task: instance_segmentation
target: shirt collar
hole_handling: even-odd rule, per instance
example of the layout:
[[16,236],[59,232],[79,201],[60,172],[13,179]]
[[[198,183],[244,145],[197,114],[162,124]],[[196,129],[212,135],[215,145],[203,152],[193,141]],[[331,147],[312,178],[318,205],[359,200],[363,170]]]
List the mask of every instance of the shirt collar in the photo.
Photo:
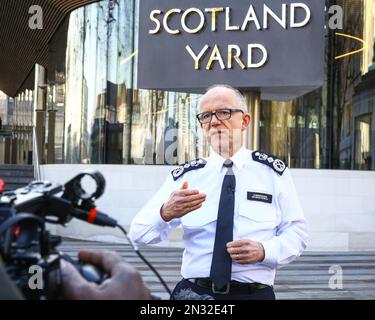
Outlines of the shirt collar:
[[[235,167],[240,171],[245,163],[245,161],[249,159],[249,156],[247,150],[243,145],[230,159],[233,161]],[[219,172],[221,172],[225,158],[220,155],[217,153],[211,148],[210,151],[210,155],[207,162],[212,166]]]

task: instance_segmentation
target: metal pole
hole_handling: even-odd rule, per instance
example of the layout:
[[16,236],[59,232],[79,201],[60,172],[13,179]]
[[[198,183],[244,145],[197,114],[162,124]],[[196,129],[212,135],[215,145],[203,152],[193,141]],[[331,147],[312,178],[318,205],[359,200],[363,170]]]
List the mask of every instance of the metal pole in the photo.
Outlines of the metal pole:
[[248,131],[247,129],[246,145],[249,149],[254,150],[259,150],[259,142],[260,108],[260,93],[255,91],[251,91],[244,94],[247,104],[247,109],[251,116],[251,120],[250,123]]
[[56,116],[57,110],[50,109],[49,111],[48,109],[48,127],[47,148],[47,164],[51,164],[55,163],[55,130]]
[[[39,65],[35,65],[35,75],[34,98],[34,110],[33,125],[35,129],[34,139],[36,140],[37,148],[36,150],[34,146],[33,152],[38,158],[38,163],[40,164],[44,162],[44,152],[45,130],[45,123],[46,101],[46,72],[45,68]],[[38,151],[38,154],[35,153]]]

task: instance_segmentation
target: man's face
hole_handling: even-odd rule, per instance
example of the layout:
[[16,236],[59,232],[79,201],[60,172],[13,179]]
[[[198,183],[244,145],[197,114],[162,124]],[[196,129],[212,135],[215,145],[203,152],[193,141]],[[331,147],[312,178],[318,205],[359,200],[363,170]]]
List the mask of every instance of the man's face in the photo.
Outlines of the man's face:
[[[236,152],[243,145],[243,137],[242,133],[247,127],[250,121],[250,116],[248,113],[236,112],[232,112],[230,119],[224,120],[218,120],[214,114],[212,117],[211,122],[205,124],[201,124],[201,128],[203,129],[205,136],[208,142],[217,153],[224,154]],[[215,112],[221,109],[240,109],[239,101],[234,91],[224,87],[217,87],[210,90],[201,98],[200,107],[200,113],[205,112]]]

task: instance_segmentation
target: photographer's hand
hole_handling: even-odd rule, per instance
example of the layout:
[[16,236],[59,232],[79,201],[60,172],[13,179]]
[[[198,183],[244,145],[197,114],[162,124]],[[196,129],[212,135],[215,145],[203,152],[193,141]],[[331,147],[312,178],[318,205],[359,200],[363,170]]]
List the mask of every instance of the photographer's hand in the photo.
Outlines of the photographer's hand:
[[65,299],[82,300],[104,300],[108,299],[123,300],[142,300],[151,299],[149,290],[145,285],[141,276],[134,267],[123,261],[123,258],[116,253],[107,251],[100,251],[87,250],[79,252],[79,257],[82,262],[91,264],[99,268],[109,275],[109,278],[99,285],[86,281],[74,267],[68,262],[61,260],[62,280],[63,291]]

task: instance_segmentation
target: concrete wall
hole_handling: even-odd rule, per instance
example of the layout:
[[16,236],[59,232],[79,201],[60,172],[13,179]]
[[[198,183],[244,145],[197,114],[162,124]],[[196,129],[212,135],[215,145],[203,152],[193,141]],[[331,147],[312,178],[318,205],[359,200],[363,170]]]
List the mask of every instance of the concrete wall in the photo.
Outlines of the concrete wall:
[[[300,199],[303,208],[310,228],[310,241],[308,250],[341,250],[375,250],[375,172],[363,171],[355,171],[292,169],[292,173]],[[101,165],[43,165],[41,169],[43,179],[60,183],[64,183],[78,173],[88,168],[98,170],[105,176],[107,184],[105,193],[97,202],[98,208],[114,217],[123,225],[128,228],[133,217],[138,211],[153,195],[162,184],[173,167],[169,166]],[[58,226],[53,228],[62,235],[86,239],[99,240],[122,241],[122,235],[113,229],[97,227],[78,221],[71,221],[66,228]],[[171,236],[169,241],[162,244],[180,246],[181,230],[176,230]]]

